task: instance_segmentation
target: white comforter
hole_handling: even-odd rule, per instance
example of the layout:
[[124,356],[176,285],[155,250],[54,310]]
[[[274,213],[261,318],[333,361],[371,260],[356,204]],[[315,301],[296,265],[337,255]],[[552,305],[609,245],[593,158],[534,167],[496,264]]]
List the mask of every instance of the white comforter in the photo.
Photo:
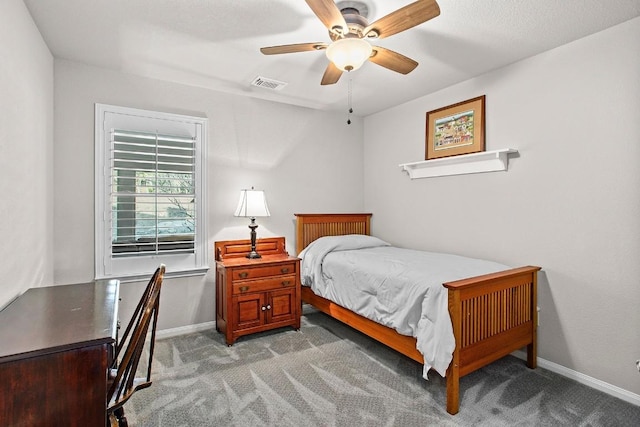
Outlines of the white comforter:
[[314,293],[379,323],[392,328],[401,334],[417,337],[417,348],[424,357],[423,375],[426,380],[428,371],[433,368],[443,377],[451,360],[455,344],[448,308],[448,293],[442,284],[451,281],[504,270],[510,268],[498,263],[448,254],[426,252],[393,247],[378,238],[362,235],[323,237],[313,242],[298,255],[302,260],[302,284],[311,287]]

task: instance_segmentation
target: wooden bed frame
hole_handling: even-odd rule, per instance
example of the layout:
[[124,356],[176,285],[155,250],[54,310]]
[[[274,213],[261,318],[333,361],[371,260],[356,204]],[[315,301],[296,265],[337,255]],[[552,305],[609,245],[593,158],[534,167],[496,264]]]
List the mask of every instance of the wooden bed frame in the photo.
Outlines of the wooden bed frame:
[[[442,284],[448,289],[448,304],[456,345],[451,363],[446,373],[447,395],[447,413],[456,414],[459,410],[459,378],[526,346],[528,367],[535,368],[537,361],[537,272],[541,267],[527,266]],[[374,322],[313,293],[309,287],[302,285],[302,301],[339,320],[420,363],[424,363],[423,356],[416,348],[416,338],[399,334],[394,330]],[[296,214],[296,249],[298,253],[313,241],[322,236],[353,234],[370,234],[370,213],[358,214]]]

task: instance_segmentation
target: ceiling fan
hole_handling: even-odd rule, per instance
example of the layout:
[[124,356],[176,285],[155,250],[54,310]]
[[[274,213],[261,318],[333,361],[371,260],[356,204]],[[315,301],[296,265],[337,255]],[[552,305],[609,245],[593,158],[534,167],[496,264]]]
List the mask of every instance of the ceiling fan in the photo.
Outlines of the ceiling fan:
[[365,3],[354,1],[344,1],[337,4],[332,0],[305,0],[308,5],[328,30],[332,43],[321,42],[293,44],[260,48],[261,52],[266,55],[293,53],[318,50],[325,50],[330,61],[321,80],[321,85],[335,84],[340,78],[343,72],[357,69],[367,60],[398,73],[407,74],[417,67],[418,63],[410,58],[388,49],[370,44],[368,40],[382,39],[406,30],[440,15],[440,8],[435,0],[418,0],[387,15],[370,24],[360,11],[368,9]]

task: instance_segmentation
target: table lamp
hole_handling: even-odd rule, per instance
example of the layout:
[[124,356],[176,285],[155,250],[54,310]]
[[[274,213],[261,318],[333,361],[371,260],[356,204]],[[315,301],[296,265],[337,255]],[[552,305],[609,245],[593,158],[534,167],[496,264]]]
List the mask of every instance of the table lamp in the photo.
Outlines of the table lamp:
[[247,258],[253,259],[257,258],[261,258],[261,256],[256,250],[256,229],[258,226],[255,221],[256,217],[266,217],[270,215],[265,196],[263,190],[256,190],[252,187],[250,190],[246,189],[241,190],[239,203],[233,216],[240,217],[248,217],[252,220],[249,225],[251,238],[251,251],[247,254]]

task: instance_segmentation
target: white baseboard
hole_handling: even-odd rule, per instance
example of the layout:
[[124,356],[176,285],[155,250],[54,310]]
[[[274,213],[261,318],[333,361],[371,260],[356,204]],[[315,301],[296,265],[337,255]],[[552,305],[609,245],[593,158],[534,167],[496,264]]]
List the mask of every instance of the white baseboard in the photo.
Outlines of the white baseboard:
[[[597,379],[555,363],[538,357],[537,362],[538,366],[558,374],[576,381],[580,383],[635,405],[640,406],[640,395],[631,392],[621,388]],[[527,359],[525,351],[517,351],[511,354],[524,360]]]
[[175,328],[160,330],[156,331],[156,339],[164,339],[191,333],[198,332],[206,330],[215,329],[216,323],[215,321],[211,321],[198,324],[184,326]]

